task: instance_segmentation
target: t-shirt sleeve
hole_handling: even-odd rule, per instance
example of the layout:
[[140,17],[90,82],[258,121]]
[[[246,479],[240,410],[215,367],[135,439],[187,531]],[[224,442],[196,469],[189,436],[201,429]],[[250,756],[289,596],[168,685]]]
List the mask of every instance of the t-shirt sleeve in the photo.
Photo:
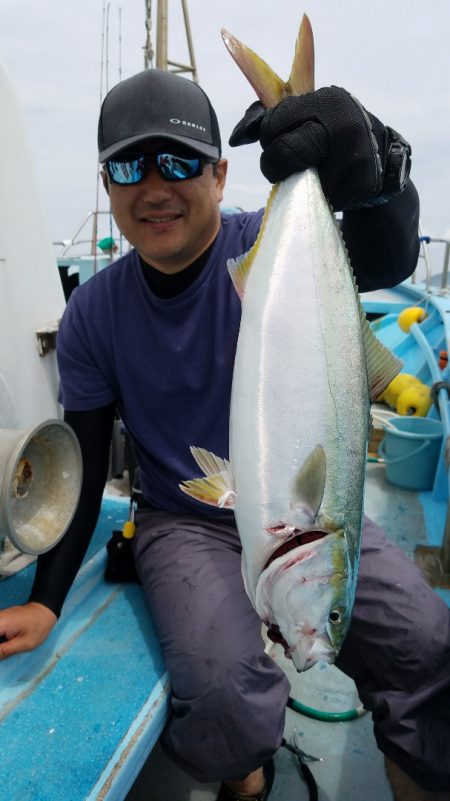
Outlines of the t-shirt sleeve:
[[98,408],[114,402],[116,398],[114,388],[105,368],[108,360],[101,357],[99,336],[96,337],[95,327],[87,326],[85,318],[75,291],[70,298],[63,315],[57,337],[57,356],[60,379],[59,402],[67,409],[74,411],[81,411]]

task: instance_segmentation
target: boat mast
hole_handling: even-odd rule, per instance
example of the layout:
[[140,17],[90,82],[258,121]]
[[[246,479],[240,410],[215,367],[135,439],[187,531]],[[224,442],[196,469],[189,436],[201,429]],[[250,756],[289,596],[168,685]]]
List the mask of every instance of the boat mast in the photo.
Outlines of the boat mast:
[[[190,63],[184,64],[177,61],[170,60],[168,56],[168,0],[157,0],[156,21],[156,68],[179,73],[190,73],[193,81],[198,83],[198,78],[189,19],[187,0],[181,0],[182,10]],[[147,32],[146,43],[144,47],[144,58],[145,68],[151,67],[153,62],[153,49],[151,41],[152,15],[151,0],[145,0],[146,16],[146,28]]]

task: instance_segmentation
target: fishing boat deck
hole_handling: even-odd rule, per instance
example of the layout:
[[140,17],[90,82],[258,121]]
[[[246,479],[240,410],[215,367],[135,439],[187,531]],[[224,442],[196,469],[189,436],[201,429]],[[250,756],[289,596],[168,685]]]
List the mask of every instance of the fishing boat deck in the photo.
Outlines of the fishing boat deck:
[[[101,799],[105,801],[214,801],[218,785],[197,784],[168,761],[157,743],[168,712],[169,684],[140,586],[107,584],[104,580],[105,544],[114,528],[120,528],[127,517],[128,499],[123,497],[105,497],[100,520],[82,569],[66,603],[63,616],[46,644],[35,652],[24,654],[0,664],[0,716],[6,748],[2,749],[4,774],[14,779],[0,785],[0,800],[60,801],[63,776],[64,796],[74,801]],[[370,801],[393,801],[383,768],[383,758],[376,746],[369,713],[355,720],[335,723],[314,720],[287,709],[285,738],[318,760],[308,763],[319,788],[319,801],[345,801],[360,798]],[[387,530],[390,537],[412,557],[417,544],[431,544],[427,530],[441,536],[445,507],[431,501],[431,493],[415,493],[387,484],[382,463],[369,463],[367,471],[366,512]],[[354,683],[333,666],[321,665],[304,674],[297,674],[277,645],[270,652],[286,672],[292,686],[292,696],[307,705],[329,712],[347,711],[359,705]],[[311,798],[295,756],[283,747],[276,756],[276,778],[270,801],[302,801]],[[33,575],[33,566],[0,583],[0,607],[21,602],[28,592]],[[450,590],[438,590],[450,605]]]
[[[126,495],[106,495],[94,537],[58,624],[47,642],[37,651],[0,663],[0,717],[5,747],[2,752],[4,774],[14,778],[0,785],[0,801],[60,801],[63,776],[64,796],[74,801],[215,801],[218,786],[196,783],[167,760],[157,743],[168,713],[170,688],[152,623],[139,585],[108,584],[103,580],[106,557],[105,545],[114,529],[121,528],[127,517],[129,500],[123,484],[111,488]],[[308,764],[318,786],[318,801],[345,801],[362,798],[366,801],[393,801],[384,771],[383,758],[375,743],[370,714],[344,722],[321,722],[287,709],[285,739],[316,759]],[[381,461],[368,461],[364,511],[387,531],[389,537],[413,559],[417,546],[441,546],[447,500],[436,501],[432,492],[417,492],[401,489],[386,481],[386,467]],[[270,643],[271,654],[284,669],[292,685],[291,695],[302,703],[327,712],[342,712],[359,706],[354,683],[333,666],[322,665],[298,675],[279,647]],[[276,778],[270,801],[306,801],[311,797],[295,756],[283,747],[275,756]],[[34,569],[32,565],[11,578],[0,582],[0,607],[21,603],[30,589]],[[437,592],[450,607],[450,589],[436,588]]]

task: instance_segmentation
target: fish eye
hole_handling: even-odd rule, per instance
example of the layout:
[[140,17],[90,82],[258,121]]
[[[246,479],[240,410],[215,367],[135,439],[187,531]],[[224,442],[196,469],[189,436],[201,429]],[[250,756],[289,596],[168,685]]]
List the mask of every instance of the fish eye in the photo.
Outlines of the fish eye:
[[329,618],[329,622],[333,624],[334,625],[336,625],[342,622],[342,615],[341,610],[337,609],[330,611]]

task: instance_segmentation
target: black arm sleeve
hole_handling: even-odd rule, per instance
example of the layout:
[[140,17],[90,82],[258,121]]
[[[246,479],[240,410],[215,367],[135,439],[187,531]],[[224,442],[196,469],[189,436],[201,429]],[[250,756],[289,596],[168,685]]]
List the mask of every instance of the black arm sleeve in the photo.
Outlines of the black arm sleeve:
[[80,444],[83,460],[83,478],[80,498],[74,518],[65,535],[53,549],[38,557],[35,579],[29,600],[43,604],[59,616],[65,599],[79,569],[87,549],[97,522],[107,475],[109,460],[109,450],[115,411],[115,403],[93,410],[78,412],[66,411],[64,418],[74,431]]
[[419,253],[419,238],[418,234],[419,216],[419,198],[413,183],[409,180],[403,192],[386,203],[381,205],[343,212],[342,231],[360,292],[393,286],[406,279],[415,270]]

